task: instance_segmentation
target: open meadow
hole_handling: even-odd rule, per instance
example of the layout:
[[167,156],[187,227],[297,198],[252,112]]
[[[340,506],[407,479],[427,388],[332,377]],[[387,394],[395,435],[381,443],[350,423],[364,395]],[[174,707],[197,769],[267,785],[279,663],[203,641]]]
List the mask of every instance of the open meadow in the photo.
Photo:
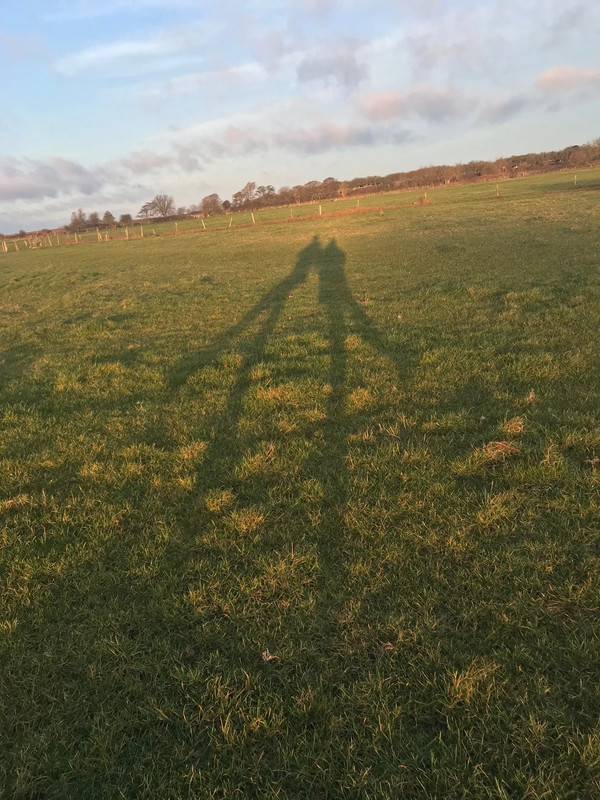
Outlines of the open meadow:
[[378,210],[379,206],[410,204],[420,193],[368,198],[374,213],[186,235],[0,253],[0,796],[11,800],[245,798],[586,800],[600,795],[600,334],[600,169],[545,175],[493,184],[432,189],[428,206]]

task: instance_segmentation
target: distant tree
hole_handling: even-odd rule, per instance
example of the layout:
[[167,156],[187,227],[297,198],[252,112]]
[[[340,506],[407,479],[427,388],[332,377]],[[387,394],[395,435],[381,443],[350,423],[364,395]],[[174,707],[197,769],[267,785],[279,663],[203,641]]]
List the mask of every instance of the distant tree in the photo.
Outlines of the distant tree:
[[304,187],[301,185],[295,185],[292,189],[293,196],[296,203],[300,203],[305,200],[305,196]]
[[271,184],[266,186],[260,186],[255,189],[255,203],[258,207],[262,207],[273,204],[276,195],[274,187]]
[[159,216],[154,205],[152,201],[144,203],[143,205],[138,213],[138,217],[145,218]]
[[19,232],[19,236],[24,237],[27,235],[25,230],[24,229],[20,229]]
[[222,204],[223,209],[226,213],[227,212],[231,209],[231,202],[228,200],[224,200]]
[[200,211],[205,216],[214,216],[223,214],[223,205],[217,193],[213,193],[203,198],[200,205]]
[[176,212],[178,216],[184,216],[188,213],[186,207],[182,206],[180,207],[178,207]]
[[321,199],[322,195],[322,189],[320,181],[312,180],[314,181],[310,181],[304,185],[304,193],[307,200],[315,201]]
[[119,219],[119,224],[122,225],[131,225],[133,222],[132,215],[130,214],[122,214]]
[[321,189],[322,197],[326,198],[330,198],[338,196],[340,186],[340,182],[336,179],[332,177],[328,177],[323,181],[321,185]]
[[255,198],[256,184],[255,182],[248,182],[241,190],[233,195],[232,200],[232,206],[236,209],[246,208],[250,206],[252,202]]
[[171,216],[175,214],[175,203],[173,197],[165,194],[157,194],[151,202],[157,213],[156,216],[165,217]]
[[289,186],[284,186],[280,188],[278,193],[279,203],[283,205],[288,205],[294,203],[294,194],[292,190]]
[[115,218],[113,214],[109,211],[107,210],[104,214],[102,220],[103,224],[109,227],[110,227],[114,226],[115,222]]
[[165,194],[157,194],[154,198],[143,205],[140,210],[139,216],[146,218],[153,217],[167,217],[175,215],[176,209],[173,197]]
[[88,219],[88,224],[95,227],[99,225],[100,223],[100,217],[98,213],[99,212],[91,212]]
[[71,231],[80,231],[86,228],[87,223],[87,219],[86,215],[80,207],[76,212],[72,212],[71,219],[70,223],[68,227]]

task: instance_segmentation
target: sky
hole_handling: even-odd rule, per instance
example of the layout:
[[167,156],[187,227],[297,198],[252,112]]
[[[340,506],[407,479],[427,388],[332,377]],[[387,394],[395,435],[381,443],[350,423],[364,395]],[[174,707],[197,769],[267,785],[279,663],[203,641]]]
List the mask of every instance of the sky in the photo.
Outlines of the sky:
[[172,194],[178,207],[194,204],[215,191],[225,200],[249,181],[279,187],[332,177],[340,180],[413,169],[430,164],[466,162],[581,144],[600,137],[600,4],[595,0],[371,0],[218,0],[0,0],[0,232],[66,224],[75,210],[134,214],[157,193]]

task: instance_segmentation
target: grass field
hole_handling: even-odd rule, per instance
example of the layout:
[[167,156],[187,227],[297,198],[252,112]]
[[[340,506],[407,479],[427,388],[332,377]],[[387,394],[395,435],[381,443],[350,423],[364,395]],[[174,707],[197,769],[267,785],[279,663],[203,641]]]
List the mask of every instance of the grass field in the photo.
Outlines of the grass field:
[[600,526],[600,171],[551,175],[503,183],[499,199],[492,184],[436,190],[429,206],[284,225],[0,254],[0,796],[17,800],[128,798],[471,798],[583,800],[600,794],[599,592]]

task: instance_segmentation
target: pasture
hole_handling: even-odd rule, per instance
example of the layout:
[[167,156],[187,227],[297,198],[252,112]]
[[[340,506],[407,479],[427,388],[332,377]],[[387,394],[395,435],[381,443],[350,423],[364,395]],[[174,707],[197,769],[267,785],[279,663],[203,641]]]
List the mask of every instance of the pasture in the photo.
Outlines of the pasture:
[[[584,800],[600,793],[599,595],[600,523],[600,168],[572,176],[562,173],[501,183],[499,199],[492,184],[431,190],[432,205],[377,212],[382,197],[369,198],[375,213],[191,235],[0,253],[0,796],[17,800],[125,798],[471,798]],[[418,197],[400,194],[388,205],[409,203]]]

